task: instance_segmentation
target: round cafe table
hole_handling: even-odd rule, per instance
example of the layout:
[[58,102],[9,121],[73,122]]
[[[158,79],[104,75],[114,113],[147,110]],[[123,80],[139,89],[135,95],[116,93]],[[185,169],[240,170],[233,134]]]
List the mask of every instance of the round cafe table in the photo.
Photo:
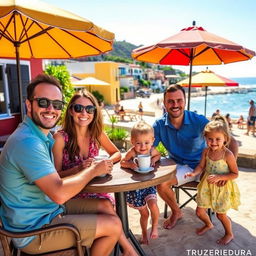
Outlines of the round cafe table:
[[[127,191],[145,188],[151,186],[155,186],[175,177],[176,171],[176,163],[172,160],[162,158],[156,165],[153,171],[145,174],[138,173],[132,170],[120,167],[120,163],[115,163],[111,175],[107,175],[106,177],[98,177],[92,180],[83,190],[83,192],[87,192],[106,193],[115,192],[116,208],[117,213],[121,220],[123,227],[123,229],[127,237],[130,238],[135,247],[141,256],[146,256],[146,255],[139,243],[129,228],[127,209],[125,193]],[[119,248],[115,248],[114,255],[119,255]]]

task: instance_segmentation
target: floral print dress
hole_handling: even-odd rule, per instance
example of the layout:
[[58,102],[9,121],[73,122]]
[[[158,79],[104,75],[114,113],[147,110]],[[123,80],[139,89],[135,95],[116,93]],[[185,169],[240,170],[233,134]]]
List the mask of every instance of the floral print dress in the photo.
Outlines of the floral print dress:
[[[82,156],[76,155],[74,160],[71,160],[68,151],[66,147],[69,138],[67,133],[63,131],[59,131],[63,137],[65,142],[65,147],[63,151],[62,168],[63,171],[72,168],[81,164],[85,160],[89,158],[93,158],[99,154],[99,149],[96,142],[91,138],[90,137],[89,145],[89,149],[88,156],[89,157],[85,158],[80,157]],[[82,192],[77,195],[73,198],[98,198],[109,199],[113,205],[114,204],[115,204],[114,198],[108,193],[92,193]]]

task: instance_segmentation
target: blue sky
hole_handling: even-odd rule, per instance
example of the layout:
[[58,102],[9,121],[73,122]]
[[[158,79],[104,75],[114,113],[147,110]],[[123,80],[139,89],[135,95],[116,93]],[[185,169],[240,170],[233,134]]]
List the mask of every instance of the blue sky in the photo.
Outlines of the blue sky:
[[[197,26],[201,26],[208,31],[232,41],[252,50],[256,51],[256,1],[254,0],[193,0],[130,0],[126,1],[114,0],[42,0],[44,1],[72,12],[94,22],[96,24],[115,33],[116,40],[125,40],[136,45],[150,45],[155,43],[177,33],[183,28],[190,26],[194,19],[196,22]],[[228,77],[241,77],[252,76],[256,77],[256,56],[252,60],[248,61],[224,65],[209,66],[210,69],[219,74]],[[189,73],[189,68],[185,66],[173,66]],[[194,71],[200,71],[205,69],[205,66],[198,66],[193,68]]]

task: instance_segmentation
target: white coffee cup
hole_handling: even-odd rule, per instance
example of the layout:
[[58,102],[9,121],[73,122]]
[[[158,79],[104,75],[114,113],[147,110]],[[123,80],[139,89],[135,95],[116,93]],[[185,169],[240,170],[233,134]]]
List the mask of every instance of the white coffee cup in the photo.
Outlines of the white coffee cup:
[[95,156],[94,159],[95,161],[99,162],[99,161],[108,159],[110,157],[107,155],[97,155],[99,156]]
[[134,163],[136,163],[138,166],[140,171],[146,171],[150,168],[151,164],[151,155],[136,155],[138,156],[133,159]]
[[[94,159],[96,162],[100,162],[98,161],[109,159],[109,156],[107,155],[97,155],[99,156],[95,156]],[[105,174],[101,174],[103,175],[99,175],[98,177],[104,177],[107,175]]]

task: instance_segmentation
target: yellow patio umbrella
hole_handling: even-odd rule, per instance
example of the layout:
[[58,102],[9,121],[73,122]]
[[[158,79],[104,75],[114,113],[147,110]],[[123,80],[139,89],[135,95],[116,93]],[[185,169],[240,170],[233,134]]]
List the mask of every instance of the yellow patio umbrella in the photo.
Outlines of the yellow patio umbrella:
[[23,103],[20,70],[20,58],[64,59],[98,55],[112,50],[112,46],[114,38],[114,34],[96,25],[92,22],[86,19],[64,10],[38,0],[1,0],[0,5],[0,58],[16,58],[19,89],[20,105]]
[[97,79],[93,77],[89,77],[73,82],[72,83],[73,87],[78,88],[80,88],[85,86],[87,87],[88,85],[89,90],[87,90],[91,92],[91,86],[110,86],[110,84],[104,81]]
[[184,87],[188,87],[189,86],[189,82],[191,82],[191,87],[205,87],[205,106],[204,113],[206,116],[207,98],[207,94],[208,86],[215,86],[219,87],[226,86],[228,87],[237,86],[240,84],[232,80],[219,75],[207,69],[204,71],[202,71],[196,74],[191,77],[191,81],[189,81],[189,78],[182,80],[177,83]]

